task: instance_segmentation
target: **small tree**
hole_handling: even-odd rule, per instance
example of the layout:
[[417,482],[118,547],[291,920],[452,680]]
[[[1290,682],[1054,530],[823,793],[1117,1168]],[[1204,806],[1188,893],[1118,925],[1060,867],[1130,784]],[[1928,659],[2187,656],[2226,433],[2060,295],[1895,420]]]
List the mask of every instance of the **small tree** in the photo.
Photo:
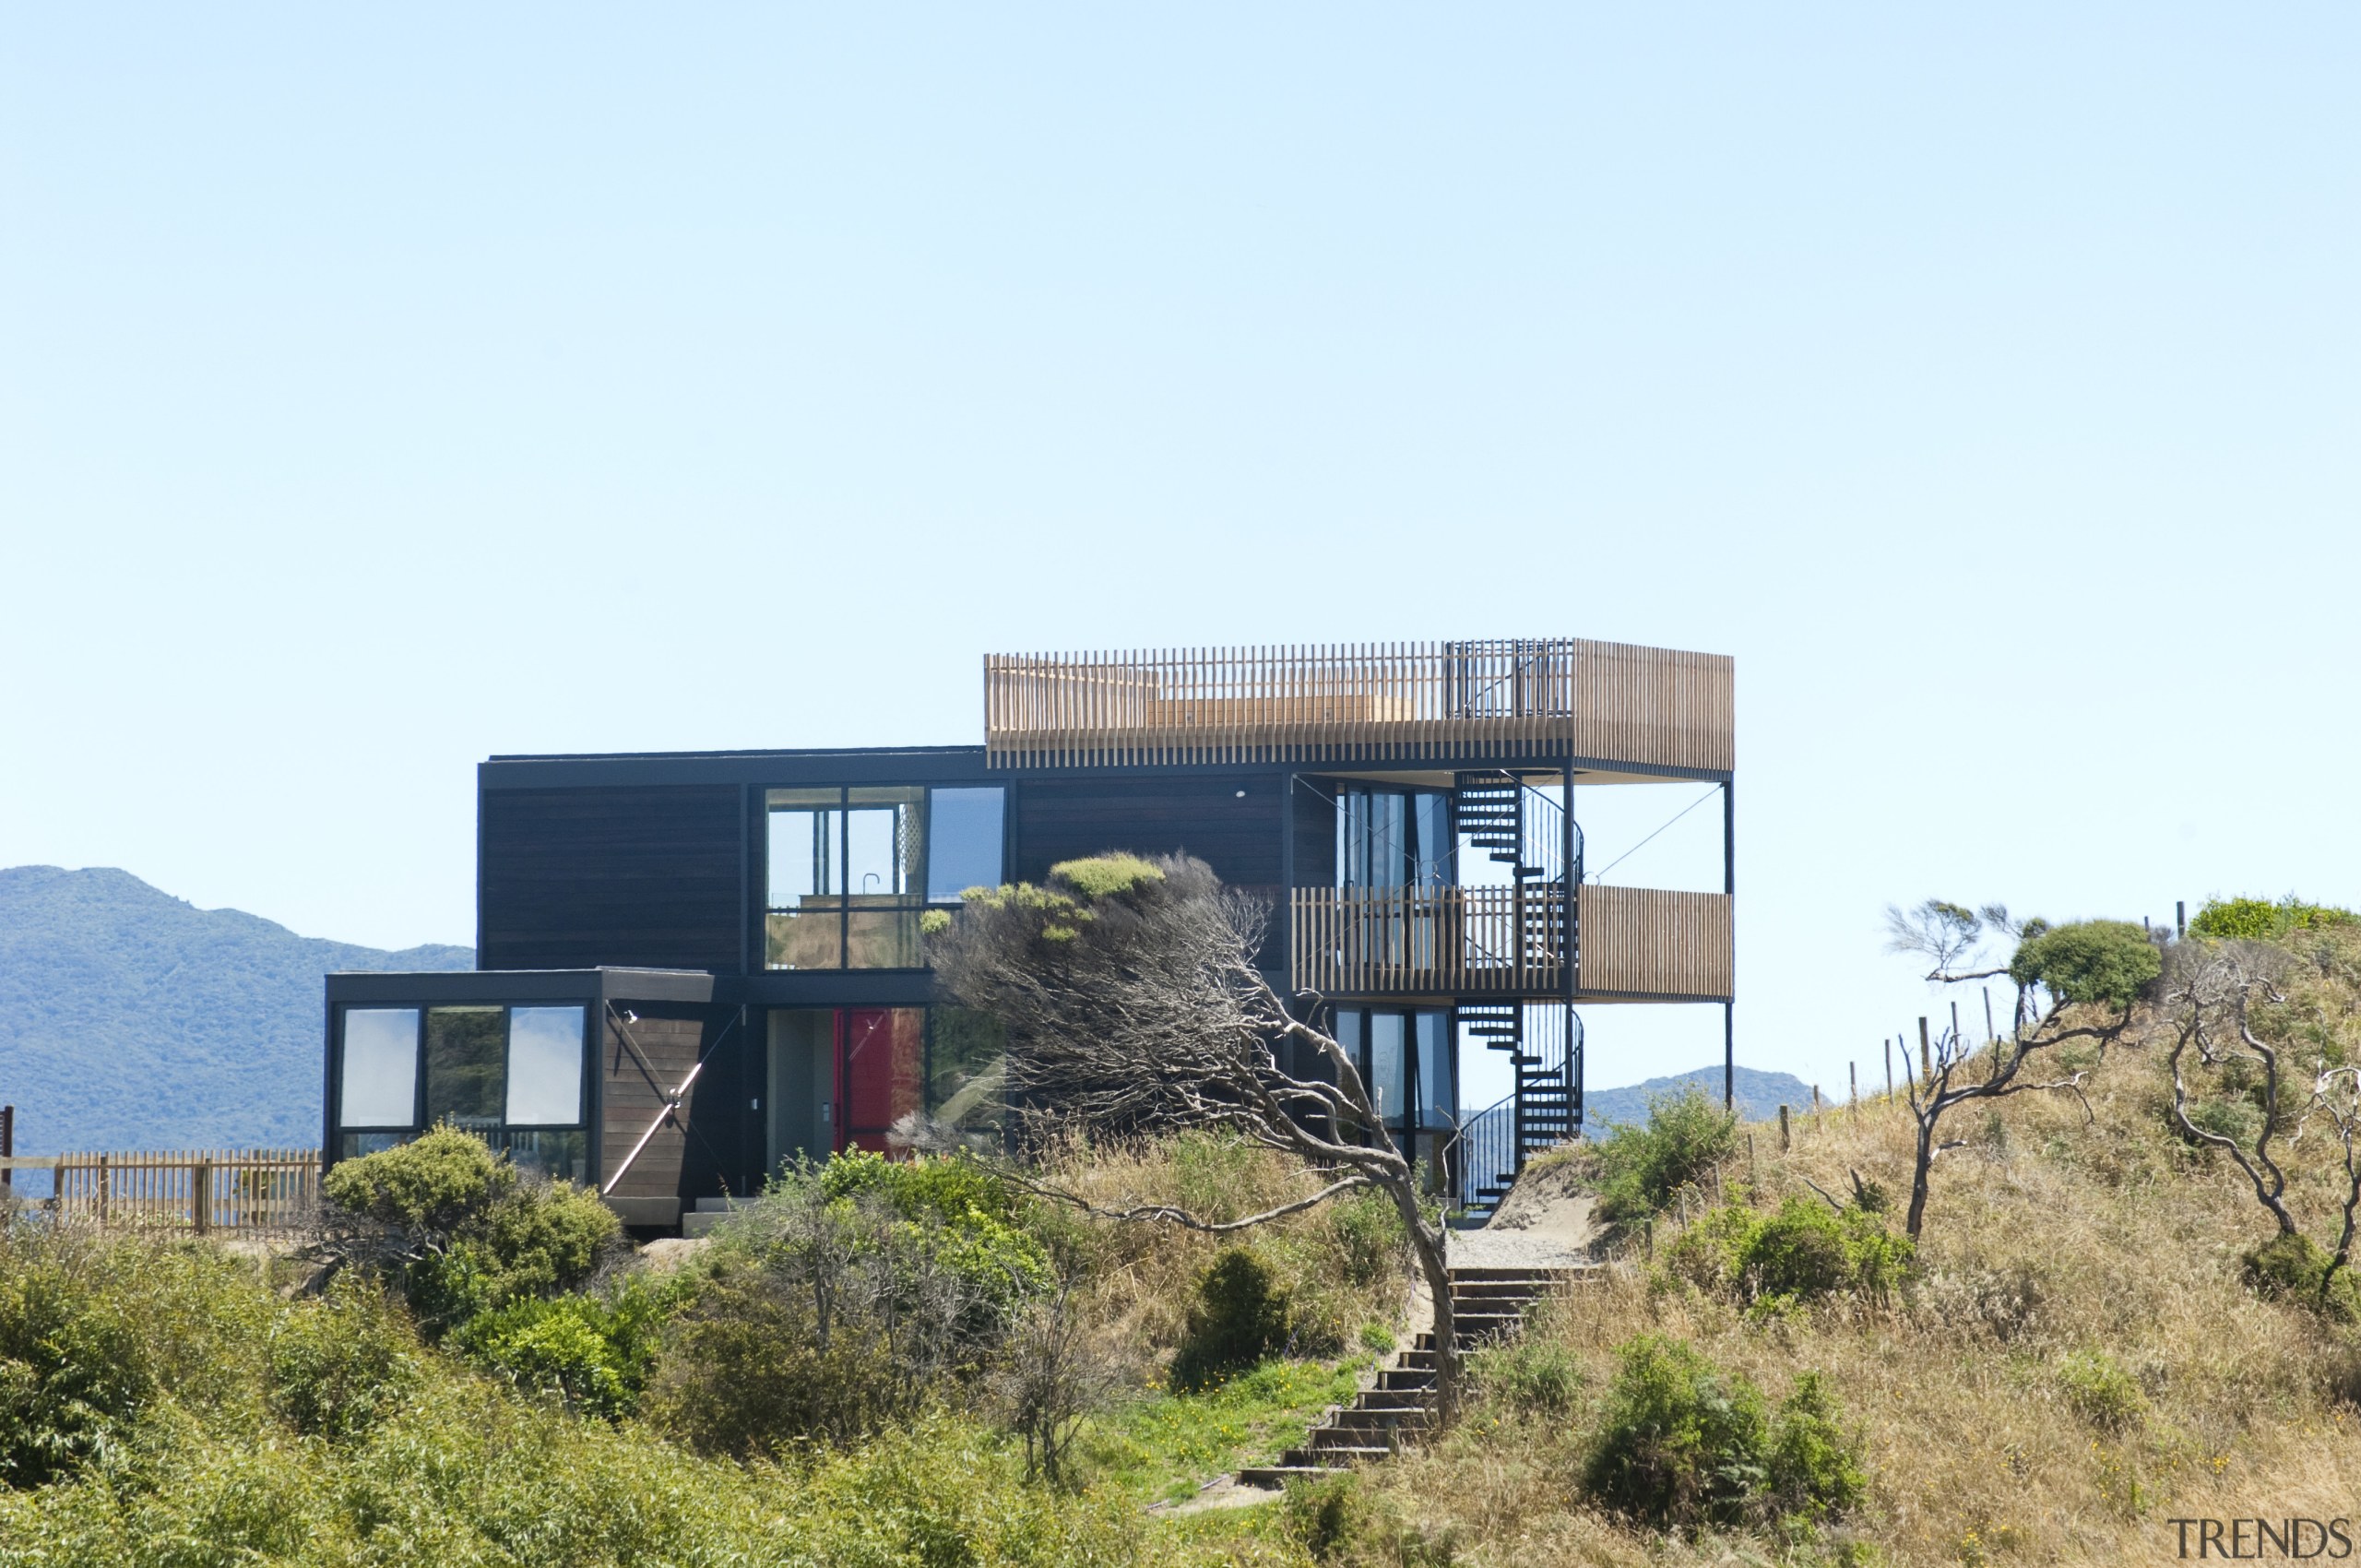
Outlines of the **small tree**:
[[[2175,1125],[2189,1140],[2225,1153],[2247,1179],[2260,1206],[2272,1217],[2277,1234],[2248,1255],[2249,1275],[2265,1290],[2301,1290],[2330,1310],[2355,1289],[2338,1282],[2351,1262],[2361,1203],[2361,1069],[2343,1063],[2335,1043],[2317,1043],[2309,1063],[2295,1061],[2288,1014],[2306,976],[2288,952],[2259,942],[2195,943],[2177,952],[2165,1003],[2174,1026],[2168,1061],[2173,1076]],[[2325,1254],[2304,1232],[2288,1200],[2288,1177],[2272,1147],[2275,1140],[2292,1146],[2315,1119],[2325,1123],[2338,1142],[2342,1194],[2336,1244]],[[2199,1072],[2243,1104],[2197,1099],[2192,1089]]]
[[[2100,1057],[2130,1026],[2134,1004],[2151,992],[2162,970],[2162,955],[2144,931],[2125,921],[2086,921],[2054,927],[2039,920],[2013,923],[2001,905],[1973,912],[1962,906],[1930,898],[1912,912],[1888,909],[1889,950],[1928,957],[1935,966],[1927,978],[1934,983],[1954,983],[2005,975],[2017,985],[2016,1023],[2008,1040],[1995,1040],[1978,1076],[1974,1049],[1952,1029],[1934,1040],[1927,1074],[1909,1078],[1908,1100],[1916,1125],[1913,1184],[1904,1229],[1914,1244],[1921,1239],[1932,1165],[1940,1155],[1963,1145],[1939,1136],[1942,1118],[1958,1105],[2033,1091],[2070,1093],[2081,1099],[2086,1068],[2046,1079],[2027,1075],[2038,1056],[2076,1039],[2093,1041]],[[2017,937],[2013,956],[2004,968],[1975,968],[1987,930]]]
[[1153,859],[1112,854],[1053,866],[1048,885],[969,890],[960,917],[933,922],[931,956],[938,980],[963,1004],[994,1015],[1008,1031],[1007,1085],[1013,1100],[1099,1130],[1216,1126],[1300,1158],[1324,1183],[1305,1196],[1252,1215],[1219,1222],[1167,1204],[1109,1209],[1026,1177],[1032,1190],[1109,1219],[1166,1223],[1213,1234],[1244,1231],[1364,1186],[1384,1191],[1400,1215],[1434,1301],[1436,1395],[1444,1420],[1456,1412],[1461,1375],[1442,1228],[1422,1204],[1417,1172],[1388,1134],[1351,1056],[1335,1038],[1291,1011],[1256,965],[1268,918],[1261,902],[1225,886],[1204,863],[1184,854]]

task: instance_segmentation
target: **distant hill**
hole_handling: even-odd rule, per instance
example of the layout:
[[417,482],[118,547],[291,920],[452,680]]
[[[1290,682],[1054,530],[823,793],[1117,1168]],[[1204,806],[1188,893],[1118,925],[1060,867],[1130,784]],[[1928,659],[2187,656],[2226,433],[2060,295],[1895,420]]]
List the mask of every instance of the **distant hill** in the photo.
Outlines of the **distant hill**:
[[[1625,1087],[1585,1092],[1585,1119],[1593,1131],[1603,1131],[1602,1123],[1642,1124],[1647,1121],[1651,1097],[1681,1094],[1691,1087],[1717,1105],[1723,1094],[1724,1070],[1719,1063],[1675,1075],[1654,1078]],[[1774,1119],[1781,1103],[1806,1110],[1810,1105],[1810,1086],[1791,1074],[1764,1072],[1737,1066],[1732,1078],[1737,1106],[1742,1120]]]
[[117,869],[0,868],[0,1099],[18,1106],[18,1152],[236,1146],[314,1146],[320,1138],[324,975],[333,970],[463,970],[474,967],[472,948],[434,944],[396,952],[299,936],[276,923],[233,909],[201,910]]

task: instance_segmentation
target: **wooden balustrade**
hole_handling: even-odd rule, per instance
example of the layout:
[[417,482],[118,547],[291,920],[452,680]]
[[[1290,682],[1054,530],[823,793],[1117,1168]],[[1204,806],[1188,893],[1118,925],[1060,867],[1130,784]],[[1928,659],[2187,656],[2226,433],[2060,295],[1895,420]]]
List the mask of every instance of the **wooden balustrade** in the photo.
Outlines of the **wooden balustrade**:
[[1580,891],[1580,994],[1603,999],[1726,1001],[1734,996],[1733,901],[1727,895],[1586,884]]
[[1297,987],[1330,994],[1453,994],[1551,992],[1562,984],[1556,930],[1560,894],[1507,886],[1468,887],[1373,889],[1295,888],[1290,900],[1293,972]]
[[986,657],[985,679],[987,757],[991,766],[1132,766],[1304,761],[1551,758],[1710,774],[1734,768],[1733,662],[1721,656],[1568,638]]
[[56,1215],[101,1226],[185,1229],[196,1234],[292,1234],[310,1224],[317,1210],[321,1159],[316,1149],[214,1150],[79,1153],[48,1157],[17,1157],[2,1161],[14,1171],[50,1170],[54,1183],[48,1198],[25,1200]]
[[[1563,994],[1561,891],[1499,886],[1367,890],[1299,887],[1289,895],[1291,971],[1296,987],[1327,995],[1548,996]],[[1732,903],[1725,896],[1585,884],[1578,894],[1580,960],[1575,997],[1600,1000],[1719,1001],[1732,996]]]

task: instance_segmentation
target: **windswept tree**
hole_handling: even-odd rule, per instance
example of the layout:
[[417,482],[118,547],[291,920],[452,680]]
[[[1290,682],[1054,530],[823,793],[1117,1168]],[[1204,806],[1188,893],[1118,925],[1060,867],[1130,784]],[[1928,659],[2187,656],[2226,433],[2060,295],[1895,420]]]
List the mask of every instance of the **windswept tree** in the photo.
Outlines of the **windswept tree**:
[[[2136,1004],[2153,994],[2162,969],[2162,955],[2142,928],[2120,921],[2085,921],[2054,926],[2041,920],[2012,921],[2002,905],[1975,909],[1931,898],[1911,911],[1888,909],[1889,950],[1930,959],[1929,982],[1950,984],[2006,975],[2017,987],[2016,1021],[2009,1036],[1980,1052],[1952,1029],[1934,1040],[1926,1073],[1909,1079],[1908,1101],[1916,1125],[1913,1184],[1904,1229],[1914,1243],[1921,1238],[1934,1161],[1964,1142],[1940,1138],[1941,1122],[1957,1106],[2033,1091],[2081,1095],[2089,1068],[2046,1069],[2060,1047],[2076,1040],[2091,1042],[2097,1061],[2130,1027]],[[1983,944],[1991,933],[2016,938],[2009,963],[1987,968]]]
[[[2330,965],[2307,964],[2284,948],[2257,940],[2197,941],[2177,948],[2165,989],[2175,1126],[2189,1140],[2225,1154],[2245,1177],[2277,1233],[2246,1255],[2249,1278],[2267,1292],[2307,1295],[2324,1309],[2361,1314],[2361,1291],[2349,1274],[2361,1204],[2361,1071],[2349,1059],[2347,1030],[2323,1016],[2330,992],[2349,1004],[2351,983]],[[2325,1252],[2306,1233],[2291,1204],[2283,1154],[2317,1125],[2335,1139],[2338,1167],[2333,1184],[2339,1202],[2334,1247]]]
[[1456,1411],[1460,1372],[1442,1229],[1423,1205],[1417,1171],[1387,1132],[1349,1051],[1287,1005],[1257,966],[1268,914],[1261,901],[1224,885],[1205,863],[1186,855],[1154,858],[1113,854],[1056,865],[1047,883],[970,890],[959,916],[931,922],[931,956],[939,982],[963,1004],[996,1016],[1007,1033],[1006,1083],[1012,1104],[1053,1108],[1061,1118],[1100,1131],[1220,1128],[1302,1160],[1317,1189],[1262,1212],[1223,1221],[1165,1204],[1108,1208],[1027,1175],[1033,1191],[1110,1219],[1166,1223],[1212,1234],[1247,1230],[1365,1186],[1383,1190],[1397,1209],[1435,1304],[1436,1395],[1445,1420]]

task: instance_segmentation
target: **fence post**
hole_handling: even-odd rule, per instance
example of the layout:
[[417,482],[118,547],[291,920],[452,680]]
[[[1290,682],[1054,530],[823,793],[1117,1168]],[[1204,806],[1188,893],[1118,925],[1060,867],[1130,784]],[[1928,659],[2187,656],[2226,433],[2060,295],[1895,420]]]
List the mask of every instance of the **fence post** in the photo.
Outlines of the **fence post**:
[[1790,1107],[1783,1102],[1779,1107],[1780,1146],[1783,1154],[1788,1152],[1790,1147]]
[[1932,1081],[1931,1053],[1929,1040],[1928,1020],[1924,1015],[1918,1018],[1921,1067],[1921,1083],[1931,1086]]
[[98,1158],[97,1181],[97,1202],[99,1225],[102,1230],[109,1226],[111,1218],[112,1182],[112,1167],[109,1154],[101,1153]]
[[1880,1039],[1884,1055],[1886,1098],[1890,1103],[1892,1099],[1894,1088],[1893,1076],[1893,1051],[1892,1040]]
[[[15,1106],[0,1104],[0,1160],[13,1160]],[[0,1202],[13,1198],[13,1164],[0,1165]]]
[[209,1233],[211,1224],[213,1161],[209,1158],[199,1158],[191,1169],[191,1194],[195,1233],[202,1237]]
[[1848,1062],[1848,1106],[1855,1120],[1857,1121],[1858,1107],[1857,1062]]
[[1814,1118],[1814,1129],[1816,1133],[1824,1130],[1822,1099],[1819,1086],[1815,1083],[1812,1087],[1812,1104]]

